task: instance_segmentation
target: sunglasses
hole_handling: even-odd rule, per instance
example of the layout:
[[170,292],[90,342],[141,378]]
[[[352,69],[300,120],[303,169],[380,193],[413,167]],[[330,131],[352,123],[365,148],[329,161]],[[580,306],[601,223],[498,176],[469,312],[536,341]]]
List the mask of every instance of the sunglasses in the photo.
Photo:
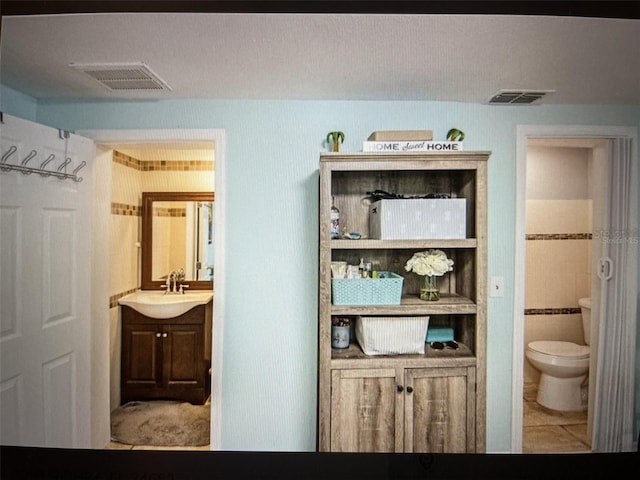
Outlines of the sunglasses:
[[455,350],[459,348],[459,344],[455,341],[451,340],[451,341],[444,342],[436,341],[430,343],[431,348],[435,350],[441,350],[445,348],[445,347],[451,349]]

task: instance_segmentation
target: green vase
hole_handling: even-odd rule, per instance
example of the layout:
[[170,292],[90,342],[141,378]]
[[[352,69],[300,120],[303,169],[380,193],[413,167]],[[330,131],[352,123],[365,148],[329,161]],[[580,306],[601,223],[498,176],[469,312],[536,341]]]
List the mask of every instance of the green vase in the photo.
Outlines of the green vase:
[[420,299],[426,301],[438,301],[440,298],[440,296],[437,284],[437,277],[425,275],[424,278],[424,283],[420,291]]

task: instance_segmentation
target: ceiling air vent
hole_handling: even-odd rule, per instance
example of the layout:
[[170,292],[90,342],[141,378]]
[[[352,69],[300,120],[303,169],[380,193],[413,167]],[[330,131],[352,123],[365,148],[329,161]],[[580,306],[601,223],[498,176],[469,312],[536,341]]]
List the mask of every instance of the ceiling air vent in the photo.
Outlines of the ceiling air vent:
[[489,104],[496,105],[525,105],[541,103],[541,99],[547,95],[554,93],[556,91],[550,90],[501,90],[490,98]]
[[146,65],[142,63],[114,64],[82,64],[70,63],[71,67],[87,75],[96,80],[111,91],[171,91],[171,88],[161,79]]

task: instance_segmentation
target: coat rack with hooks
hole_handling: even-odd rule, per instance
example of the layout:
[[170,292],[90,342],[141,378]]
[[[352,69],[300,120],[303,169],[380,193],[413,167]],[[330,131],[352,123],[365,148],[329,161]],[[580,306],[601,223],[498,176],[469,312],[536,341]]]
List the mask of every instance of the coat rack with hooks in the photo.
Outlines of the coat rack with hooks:
[[32,173],[36,173],[44,177],[53,176],[62,179],[70,179],[76,182],[80,182],[84,179],[76,174],[87,164],[83,160],[71,173],[67,173],[63,170],[73,161],[70,157],[65,157],[64,161],[58,166],[56,170],[51,170],[44,168],[55,159],[55,155],[51,154],[41,163],[39,168],[26,165],[39,153],[34,149],[21,161],[20,165],[7,163],[8,158],[17,152],[17,146],[13,145],[2,155],[0,162],[0,170],[6,172],[13,170],[19,171],[26,175],[30,175]]

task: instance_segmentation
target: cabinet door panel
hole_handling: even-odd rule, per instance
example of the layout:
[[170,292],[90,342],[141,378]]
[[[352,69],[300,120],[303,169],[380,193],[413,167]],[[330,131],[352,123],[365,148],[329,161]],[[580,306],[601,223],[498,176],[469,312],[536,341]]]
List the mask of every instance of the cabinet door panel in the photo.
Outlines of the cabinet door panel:
[[394,369],[356,369],[352,370],[332,370],[331,397],[331,452],[403,452],[402,426],[402,412],[403,398],[397,389],[402,383],[402,375]]
[[448,368],[446,369],[409,369],[405,373],[407,387],[411,387],[414,392],[406,394],[405,413],[405,452],[453,453],[466,453],[468,449],[468,417],[471,413],[469,402],[467,368]]
[[448,368],[446,369],[409,369],[405,373],[407,387],[411,387],[414,392],[406,394],[405,423],[405,451],[410,452],[452,453],[465,453],[473,450],[472,435],[468,428],[468,419],[472,412],[472,396],[468,395],[468,387],[467,368]]
[[164,334],[168,335],[163,338],[163,349],[164,363],[163,367],[164,377],[164,383],[166,387],[185,384],[196,385],[202,385],[204,381],[203,373],[203,342],[202,327],[197,325],[169,325],[164,327]]
[[134,325],[123,325],[123,334],[124,344],[122,362],[122,371],[123,383],[129,386],[154,386],[161,380],[160,376],[161,366],[159,343],[157,335],[159,331],[158,327],[153,325]]

